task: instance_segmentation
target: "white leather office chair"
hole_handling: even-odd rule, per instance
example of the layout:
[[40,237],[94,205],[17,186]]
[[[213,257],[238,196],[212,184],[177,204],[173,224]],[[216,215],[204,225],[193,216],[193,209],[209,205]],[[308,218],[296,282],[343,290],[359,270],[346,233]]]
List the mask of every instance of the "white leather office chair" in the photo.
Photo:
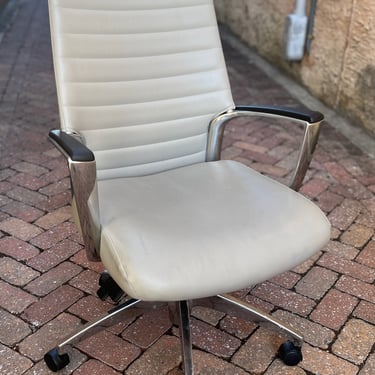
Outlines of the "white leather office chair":
[[[296,266],[320,249],[329,240],[330,226],[322,211],[296,191],[300,185],[312,156],[323,115],[315,112],[298,112],[282,108],[264,107],[236,107],[233,101],[222,52],[212,0],[49,0],[51,32],[61,128],[50,132],[50,137],[67,158],[71,174],[74,214],[84,238],[88,259],[102,261],[108,273],[102,276],[100,294],[103,298],[108,295],[124,301],[95,322],[88,324],[44,355],[48,366],[56,372],[70,361],[63,348],[90,334],[92,328],[104,327],[125,315],[132,309],[144,307],[143,301],[169,303],[171,315],[179,322],[185,374],[193,374],[189,323],[189,308],[193,305],[209,306],[255,321],[272,323],[283,330],[288,340],[281,348],[279,354],[286,363],[292,365],[301,361],[301,335],[270,316],[233,297],[228,293],[263,281]],[[220,160],[220,147],[225,123],[236,117],[256,115],[287,118],[305,126],[305,133],[291,188],[274,181],[237,162]]]

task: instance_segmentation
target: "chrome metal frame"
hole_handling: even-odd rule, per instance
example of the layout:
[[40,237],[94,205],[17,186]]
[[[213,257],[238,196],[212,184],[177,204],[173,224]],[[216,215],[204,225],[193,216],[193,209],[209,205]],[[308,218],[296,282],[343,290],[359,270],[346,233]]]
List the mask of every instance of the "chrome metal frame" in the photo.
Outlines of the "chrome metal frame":
[[[99,203],[97,190],[96,173],[96,161],[78,162],[74,161],[70,158],[62,147],[52,139],[50,138],[51,142],[57,147],[67,160],[70,173],[73,204],[73,211],[77,209],[78,217],[75,221],[81,232],[83,238],[88,259],[92,261],[100,261],[99,251],[100,247],[100,220]],[[81,142],[81,137],[75,133],[71,134]]]
[[296,347],[301,347],[303,342],[303,336],[291,327],[272,316],[229,294],[224,294],[211,297],[193,300],[192,301],[164,302],[157,303],[151,302],[145,302],[135,299],[129,299],[115,307],[94,321],[87,323],[65,338],[50,351],[56,350],[61,355],[67,352],[67,348],[125,319],[136,310],[139,315],[147,311],[157,309],[168,304],[171,322],[180,326],[179,327],[183,363],[183,367],[185,375],[193,375],[192,340],[190,326],[190,308],[197,306],[201,306],[208,307],[245,320],[257,323],[259,325],[265,325],[269,328],[275,328],[283,334],[287,340],[291,341]]
[[320,128],[322,121],[315,122],[311,123],[294,117],[277,114],[263,113],[258,111],[242,110],[235,108],[219,114],[210,122],[207,149],[207,154],[206,161],[212,161],[219,160],[221,155],[221,147],[226,123],[238,117],[268,117],[276,119],[287,119],[297,124],[300,124],[304,126],[304,133],[298,157],[291,182],[289,186],[296,191],[300,188],[312,158],[318,138]]

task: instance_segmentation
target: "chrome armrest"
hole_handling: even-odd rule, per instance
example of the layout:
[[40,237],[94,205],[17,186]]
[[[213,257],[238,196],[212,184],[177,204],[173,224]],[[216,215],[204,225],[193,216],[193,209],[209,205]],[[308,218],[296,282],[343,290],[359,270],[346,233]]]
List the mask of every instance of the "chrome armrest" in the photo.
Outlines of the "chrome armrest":
[[234,118],[242,116],[258,116],[288,119],[296,123],[304,125],[304,133],[296,165],[290,185],[291,189],[298,190],[301,186],[304,178],[312,158],[313,153],[318,139],[320,126],[325,117],[320,112],[310,111],[300,111],[292,109],[280,107],[254,106],[239,106],[217,115],[210,123],[207,150],[207,161],[211,161],[220,159],[222,140],[226,123]]
[[81,232],[86,249],[87,256],[89,260],[100,260],[99,255],[100,238],[99,211],[99,206],[96,182],[96,164],[94,155],[79,139],[79,135],[74,133],[67,133],[60,130],[50,130],[49,137],[52,142],[63,154],[67,160],[70,173],[73,201],[73,212],[76,208],[79,220],[75,220]]

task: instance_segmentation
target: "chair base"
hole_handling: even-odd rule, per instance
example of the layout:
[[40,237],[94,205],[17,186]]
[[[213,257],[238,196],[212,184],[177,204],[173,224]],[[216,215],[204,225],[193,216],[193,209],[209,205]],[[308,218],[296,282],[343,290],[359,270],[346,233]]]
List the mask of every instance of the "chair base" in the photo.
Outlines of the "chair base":
[[[301,348],[303,341],[302,336],[292,328],[270,315],[260,311],[249,304],[227,294],[212,297],[190,301],[183,301],[168,303],[172,323],[179,324],[183,363],[183,367],[185,375],[193,375],[192,347],[192,341],[190,329],[190,307],[195,306],[202,306],[209,307],[239,318],[276,328],[283,333],[287,340],[280,348],[278,354],[286,365],[293,366],[299,363],[302,359]],[[57,372],[66,366],[69,362],[69,357],[65,352],[67,346],[70,346],[88,337],[125,319],[127,315],[133,313],[135,309],[140,313],[166,305],[167,303],[157,303],[144,302],[134,299],[129,299],[110,310],[105,314],[93,322],[89,322],[67,337],[48,352],[44,357],[46,363],[50,370]]]

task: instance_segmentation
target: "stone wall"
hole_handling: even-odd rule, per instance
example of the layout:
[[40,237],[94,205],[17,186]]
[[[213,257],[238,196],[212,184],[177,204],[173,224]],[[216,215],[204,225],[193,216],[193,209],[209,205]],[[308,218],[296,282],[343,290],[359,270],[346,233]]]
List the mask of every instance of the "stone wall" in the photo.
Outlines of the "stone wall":
[[283,39],[285,20],[286,16],[293,11],[295,0],[215,0],[218,19],[229,26],[231,30],[250,46],[255,48],[259,54],[291,75],[309,89],[312,94],[357,124],[362,125],[370,134],[375,135],[375,0],[318,0],[315,18],[314,36],[310,54],[305,56],[301,62],[288,62],[283,59]]

